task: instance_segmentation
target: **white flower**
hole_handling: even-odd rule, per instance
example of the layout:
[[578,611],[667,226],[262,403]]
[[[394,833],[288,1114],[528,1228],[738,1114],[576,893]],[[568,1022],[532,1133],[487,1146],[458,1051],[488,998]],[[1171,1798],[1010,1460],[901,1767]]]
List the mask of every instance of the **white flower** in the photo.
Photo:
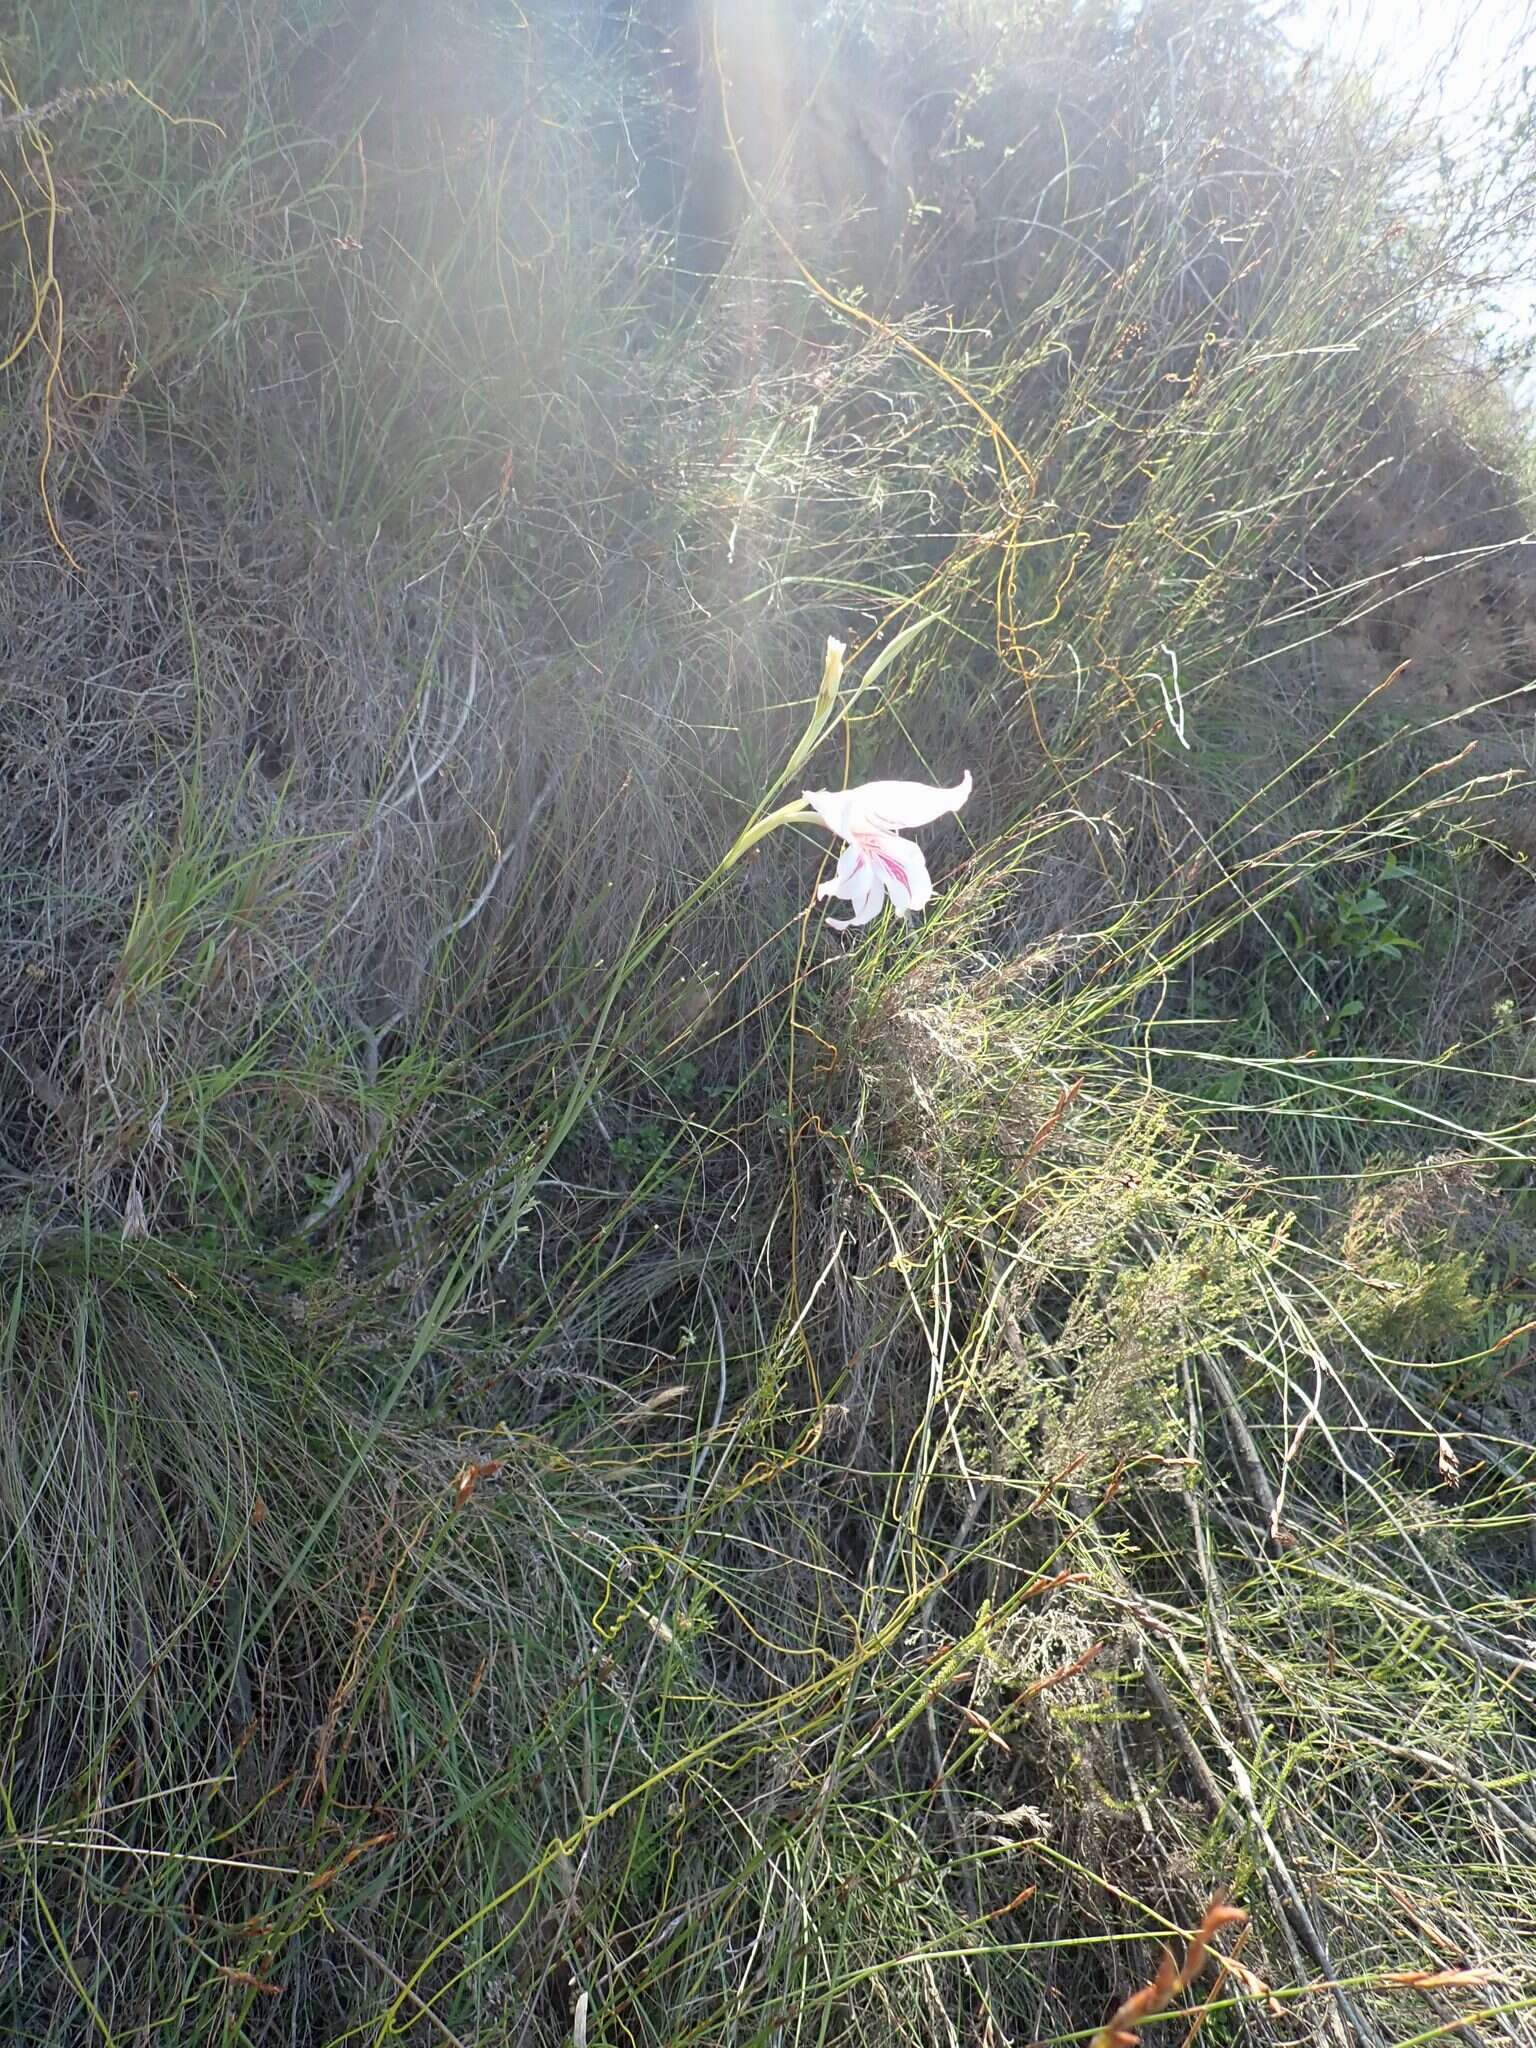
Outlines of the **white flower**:
[[932,895],[932,884],[922,850],[899,834],[903,828],[915,828],[958,810],[971,794],[972,778],[967,770],[960,783],[949,789],[906,781],[880,781],[841,791],[805,791],[805,799],[827,827],[846,841],[834,877],[820,884],[818,896],[848,899],[855,914],[847,920],[828,919],[832,929],[843,930],[868,924],[879,912],[888,896],[898,915],[925,908]]

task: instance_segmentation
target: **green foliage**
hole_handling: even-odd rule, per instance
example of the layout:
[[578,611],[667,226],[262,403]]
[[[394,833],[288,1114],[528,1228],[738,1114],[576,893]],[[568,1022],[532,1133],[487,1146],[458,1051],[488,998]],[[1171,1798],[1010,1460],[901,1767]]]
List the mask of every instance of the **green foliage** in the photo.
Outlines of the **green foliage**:
[[1467,1164],[1454,1161],[1416,1173],[1390,1170],[1378,1163],[1343,1220],[1339,1243],[1343,1271],[1333,1303],[1356,1340],[1388,1356],[1409,1360],[1449,1360],[1477,1351],[1488,1307],[1477,1285],[1483,1247],[1475,1225],[1477,1184],[1467,1185]]

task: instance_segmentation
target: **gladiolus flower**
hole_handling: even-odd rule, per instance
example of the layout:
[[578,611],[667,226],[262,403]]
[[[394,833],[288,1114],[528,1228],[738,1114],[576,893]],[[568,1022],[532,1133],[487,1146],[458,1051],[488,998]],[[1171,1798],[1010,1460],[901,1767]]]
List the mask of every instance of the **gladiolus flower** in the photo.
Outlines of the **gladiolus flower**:
[[832,929],[843,930],[869,924],[888,899],[899,915],[923,909],[932,896],[932,882],[921,847],[899,835],[903,830],[918,827],[958,810],[970,796],[973,781],[969,772],[951,789],[904,781],[880,781],[841,791],[806,791],[805,799],[826,826],[845,841],[834,877],[821,883],[817,896],[848,899],[854,913],[849,919],[828,919]]

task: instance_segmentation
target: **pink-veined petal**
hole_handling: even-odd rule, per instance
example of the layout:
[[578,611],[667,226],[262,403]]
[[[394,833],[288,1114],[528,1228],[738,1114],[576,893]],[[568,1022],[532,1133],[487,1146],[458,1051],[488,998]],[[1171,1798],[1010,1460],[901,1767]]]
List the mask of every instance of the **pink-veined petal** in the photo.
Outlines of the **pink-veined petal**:
[[898,832],[897,826],[917,827],[959,809],[972,792],[972,779],[968,770],[958,785],[944,788],[913,782],[885,781],[838,791],[805,791],[804,797],[824,824],[847,842],[840,855],[835,876],[819,884],[818,896],[848,899],[855,914],[847,920],[827,919],[833,929],[844,930],[871,923],[888,897],[899,915],[922,910],[932,898],[933,884],[921,849]]
[[859,871],[868,866],[868,856],[864,848],[856,842],[851,841],[843,847],[838,859],[834,876],[824,880],[818,885],[817,897],[853,897],[856,891],[866,886],[865,881],[859,878]]
[[861,842],[868,853],[898,914],[924,909],[932,895],[932,882],[922,850],[917,844],[892,833],[881,832],[864,837]]
[[972,778],[968,770],[958,784],[947,788],[909,781],[877,781],[846,792],[850,817],[880,831],[896,832],[920,827],[961,808],[972,792]]
[[910,781],[879,781],[839,791],[807,790],[802,795],[829,829],[846,839],[866,831],[895,832],[915,828],[959,809],[972,793],[972,778],[968,770],[956,786],[941,787]]
[[843,930],[868,924],[879,912],[885,902],[887,882],[883,873],[862,847],[850,845],[840,859],[837,878],[822,882],[818,891],[819,896],[840,896],[849,899],[853,912],[852,918],[842,920],[829,918],[827,922],[832,929]]
[[859,927],[873,920],[885,906],[887,882],[878,867],[871,863],[857,869],[854,874],[850,891],[850,900],[853,913],[852,924]]

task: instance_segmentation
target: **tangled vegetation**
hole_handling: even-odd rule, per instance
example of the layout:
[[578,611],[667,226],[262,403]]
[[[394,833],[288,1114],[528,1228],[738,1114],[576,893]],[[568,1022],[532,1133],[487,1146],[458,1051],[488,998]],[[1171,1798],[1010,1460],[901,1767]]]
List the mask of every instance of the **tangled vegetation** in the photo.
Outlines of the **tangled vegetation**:
[[[2,976],[0,1002],[0,2032],[40,2048],[423,2042],[676,2048],[1167,2041],[1389,2045],[1528,2040],[1536,2007],[1536,1670],[1531,737],[1536,622],[1527,441],[1475,326],[1494,241],[1483,171],[1425,186],[1423,136],[1285,45],[1250,0],[763,0],[749,10],[703,0],[84,0],[13,17],[0,43]],[[976,795],[927,838],[940,893],[925,920],[836,937],[813,903],[826,837],[747,829],[786,788],[970,771]],[[841,697],[816,705],[827,636],[850,643]]]

